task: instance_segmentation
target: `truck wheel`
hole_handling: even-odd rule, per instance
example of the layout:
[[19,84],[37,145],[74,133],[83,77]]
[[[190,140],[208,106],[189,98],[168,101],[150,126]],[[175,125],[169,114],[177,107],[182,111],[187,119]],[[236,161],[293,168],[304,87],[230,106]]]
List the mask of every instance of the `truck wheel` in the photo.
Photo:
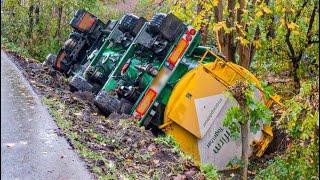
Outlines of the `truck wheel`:
[[102,89],[102,86],[100,84],[94,83],[92,85],[92,90],[93,94],[98,94],[101,89]]
[[52,67],[54,64],[57,57],[56,55],[49,53],[51,54],[48,54],[44,62],[43,61],[43,65],[46,65]]
[[74,92],[75,91],[87,91],[91,92],[93,88],[93,86],[89,83],[82,77],[78,75],[75,75],[72,79],[69,84],[70,88],[70,91]]
[[130,114],[131,112],[132,104],[127,100],[123,98],[121,98],[120,103],[119,113],[122,114]]
[[112,96],[106,95],[108,94],[104,91],[100,91],[99,93],[94,100],[94,103],[98,108],[104,115],[108,116],[113,112],[117,112],[118,109],[120,104],[119,100]]
[[162,23],[165,19],[167,15],[163,13],[156,13],[151,19],[150,21],[149,30],[152,34],[156,34],[160,32],[160,27]]

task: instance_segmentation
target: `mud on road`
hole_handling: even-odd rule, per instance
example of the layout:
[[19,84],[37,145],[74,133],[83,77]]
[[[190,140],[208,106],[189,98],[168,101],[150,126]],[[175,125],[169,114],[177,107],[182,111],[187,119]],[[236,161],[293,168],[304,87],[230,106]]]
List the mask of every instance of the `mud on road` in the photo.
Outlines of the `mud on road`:
[[138,126],[136,122],[132,119],[114,114],[107,118],[100,114],[92,102],[93,94],[86,92],[79,92],[73,93],[69,91],[68,80],[60,73],[31,59],[26,59],[13,52],[7,52],[24,74],[36,92],[42,97],[43,101],[49,108],[50,113],[54,117],[59,129],[58,135],[65,136],[68,141],[71,145],[80,155],[86,163],[90,171],[94,173],[96,178],[121,179],[127,178],[142,179],[158,178],[159,179],[204,179],[204,177],[196,167],[190,158],[186,158],[176,147],[169,142],[171,138],[155,137],[150,131]]

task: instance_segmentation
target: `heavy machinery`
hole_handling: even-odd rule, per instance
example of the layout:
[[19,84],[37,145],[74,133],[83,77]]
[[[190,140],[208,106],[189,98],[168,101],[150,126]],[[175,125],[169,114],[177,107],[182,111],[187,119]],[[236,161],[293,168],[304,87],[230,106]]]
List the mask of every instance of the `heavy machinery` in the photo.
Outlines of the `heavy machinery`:
[[127,114],[131,112],[132,107],[142,96],[149,84],[158,74],[161,67],[164,66],[168,59],[170,60],[169,67],[174,69],[176,57],[180,56],[182,51],[188,50],[192,51],[200,43],[200,34],[191,26],[186,25],[173,14],[168,15],[160,13],[156,13],[149,22],[145,24],[127,51],[121,59],[118,64],[101,90],[96,97],[94,101],[96,105],[103,113],[108,115],[112,112],[126,113]]
[[93,51],[101,46],[105,37],[109,34],[114,27],[117,22],[116,20],[109,20],[106,24],[89,12],[83,9],[79,9],[75,14],[73,18],[69,23],[73,30],[65,42],[63,46],[59,51],[57,55],[49,54],[46,59],[45,63],[52,66],[55,69],[63,73],[68,76],[71,75],[79,69],[82,65],[86,63],[87,59],[87,55]]
[[133,41],[136,36],[147,20],[142,17],[138,17],[132,14],[125,14],[121,19],[119,23],[117,23],[109,35],[105,40],[103,44],[99,50],[94,51],[89,55],[87,63],[89,63],[83,71],[80,70],[71,80],[69,84],[71,90],[76,91],[80,90],[83,91],[91,91],[97,93],[102,87],[108,78],[109,75],[115,67],[121,58]]
[[[170,59],[167,60],[167,65],[162,67],[159,71],[158,75],[150,82],[148,87],[143,94],[143,98],[138,100],[135,105],[133,114],[145,126],[152,124],[156,126],[167,134],[173,136],[184,152],[192,155],[196,162],[207,163],[213,164],[220,170],[225,169],[227,164],[234,158],[240,158],[241,154],[241,141],[232,139],[228,129],[222,125],[227,109],[233,106],[237,106],[236,102],[231,100],[225,93],[230,85],[234,84],[237,80],[246,81],[252,81],[256,86],[256,96],[258,100],[262,101],[269,107],[275,102],[279,104],[279,96],[274,96],[269,99],[265,99],[258,80],[248,71],[240,66],[226,61],[214,52],[208,49],[195,68],[184,72],[179,75],[181,68],[187,64],[183,54],[175,60],[175,67],[170,69]],[[249,138],[251,154],[253,154],[260,157],[264,152],[273,138],[272,128],[267,125],[262,125],[262,128],[255,134],[250,132]]]
[[[104,114],[108,115],[113,112],[132,114],[143,126],[160,129],[167,134],[173,136],[183,151],[193,156],[197,163],[210,163],[214,165],[220,170],[225,169],[227,164],[234,158],[239,158],[241,154],[241,141],[232,139],[228,128],[224,127],[222,123],[229,108],[238,105],[231,97],[226,95],[229,86],[239,80],[253,82],[256,87],[256,98],[265,103],[268,108],[274,103],[280,104],[278,96],[266,98],[257,79],[247,70],[242,67],[227,61],[215,48],[199,46],[200,34],[193,27],[182,22],[172,14],[167,15],[158,13],[150,21],[145,23],[130,43],[118,43],[119,47],[129,47],[120,57],[112,53],[107,40],[100,50],[92,53],[89,59],[90,65],[81,76],[90,86],[80,87],[84,90],[88,87],[92,90],[95,81],[89,78],[100,78],[100,85],[104,83],[102,88],[94,99],[94,103]],[[261,128],[255,133],[249,132],[250,154],[260,157],[269,145],[273,137],[272,128],[268,125],[261,124]],[[109,74],[104,77],[100,74]],[[124,36],[113,36],[119,38]]]

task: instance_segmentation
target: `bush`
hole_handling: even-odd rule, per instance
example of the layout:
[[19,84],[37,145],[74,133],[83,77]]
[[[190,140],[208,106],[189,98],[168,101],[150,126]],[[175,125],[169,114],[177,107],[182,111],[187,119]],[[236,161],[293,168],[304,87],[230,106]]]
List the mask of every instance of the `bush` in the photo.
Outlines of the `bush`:
[[318,179],[319,171],[318,167],[319,163],[319,148],[318,143],[314,143],[304,146],[303,144],[302,146],[297,144],[284,155],[284,157],[276,157],[273,161],[269,162],[269,166],[265,169],[260,169],[257,174],[256,179],[271,179],[269,180],[278,179],[288,179],[289,176],[291,180],[292,179],[298,179],[296,180],[305,179]]
[[278,123],[280,127],[284,128],[293,140],[293,144],[287,150],[286,154],[281,157],[280,156],[276,158],[271,162],[269,162],[269,166],[265,169],[261,169],[258,173],[256,179],[286,179],[289,177],[292,179],[318,179],[319,171],[319,94],[319,81],[318,79],[312,80],[302,83],[302,87],[299,94],[286,102],[287,109],[283,114]]

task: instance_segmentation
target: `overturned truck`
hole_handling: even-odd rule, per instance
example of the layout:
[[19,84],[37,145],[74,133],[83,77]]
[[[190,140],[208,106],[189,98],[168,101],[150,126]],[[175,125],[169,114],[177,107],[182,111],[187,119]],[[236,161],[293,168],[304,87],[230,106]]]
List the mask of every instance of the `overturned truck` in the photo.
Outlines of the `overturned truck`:
[[87,63],[89,63],[84,70],[80,70],[70,81],[70,87],[72,91],[90,91],[96,93],[101,89],[107,79],[108,79],[109,75],[117,65],[121,58],[126,52],[136,36],[144,24],[147,20],[142,17],[138,17],[132,14],[125,14],[121,19],[119,23],[117,23],[104,42],[100,49],[92,52],[88,57]]
[[51,66],[55,69],[68,76],[73,76],[88,60],[87,56],[95,50],[100,48],[104,40],[110,33],[114,27],[118,20],[108,20],[106,24],[89,12],[88,12],[80,8],[75,14],[69,24],[73,29],[69,36],[69,38],[65,41],[63,46],[56,55],[54,54],[49,54],[46,59],[44,63]]
[[[254,83],[256,88],[256,98],[270,107],[274,103],[280,104],[278,96],[266,98],[258,80],[252,73],[240,66],[227,61],[221,53],[214,47],[200,46],[201,37],[199,31],[190,25],[184,23],[173,14],[156,13],[149,22],[142,18],[128,14],[115,24],[102,45],[85,58],[87,66],[71,78],[70,86],[77,90],[97,92],[94,103],[103,114],[107,116],[113,113],[123,113],[132,115],[142,125],[148,128],[159,130],[174,137],[183,151],[193,156],[197,163],[210,163],[214,165],[220,170],[225,169],[227,165],[232,159],[241,157],[241,141],[232,139],[228,128],[224,127],[222,122],[229,108],[238,105],[231,97],[226,96],[229,87],[237,81],[249,81]],[[256,133],[250,132],[249,138],[251,155],[261,156],[269,145],[273,137],[272,128],[268,125],[261,124],[261,128]]]

